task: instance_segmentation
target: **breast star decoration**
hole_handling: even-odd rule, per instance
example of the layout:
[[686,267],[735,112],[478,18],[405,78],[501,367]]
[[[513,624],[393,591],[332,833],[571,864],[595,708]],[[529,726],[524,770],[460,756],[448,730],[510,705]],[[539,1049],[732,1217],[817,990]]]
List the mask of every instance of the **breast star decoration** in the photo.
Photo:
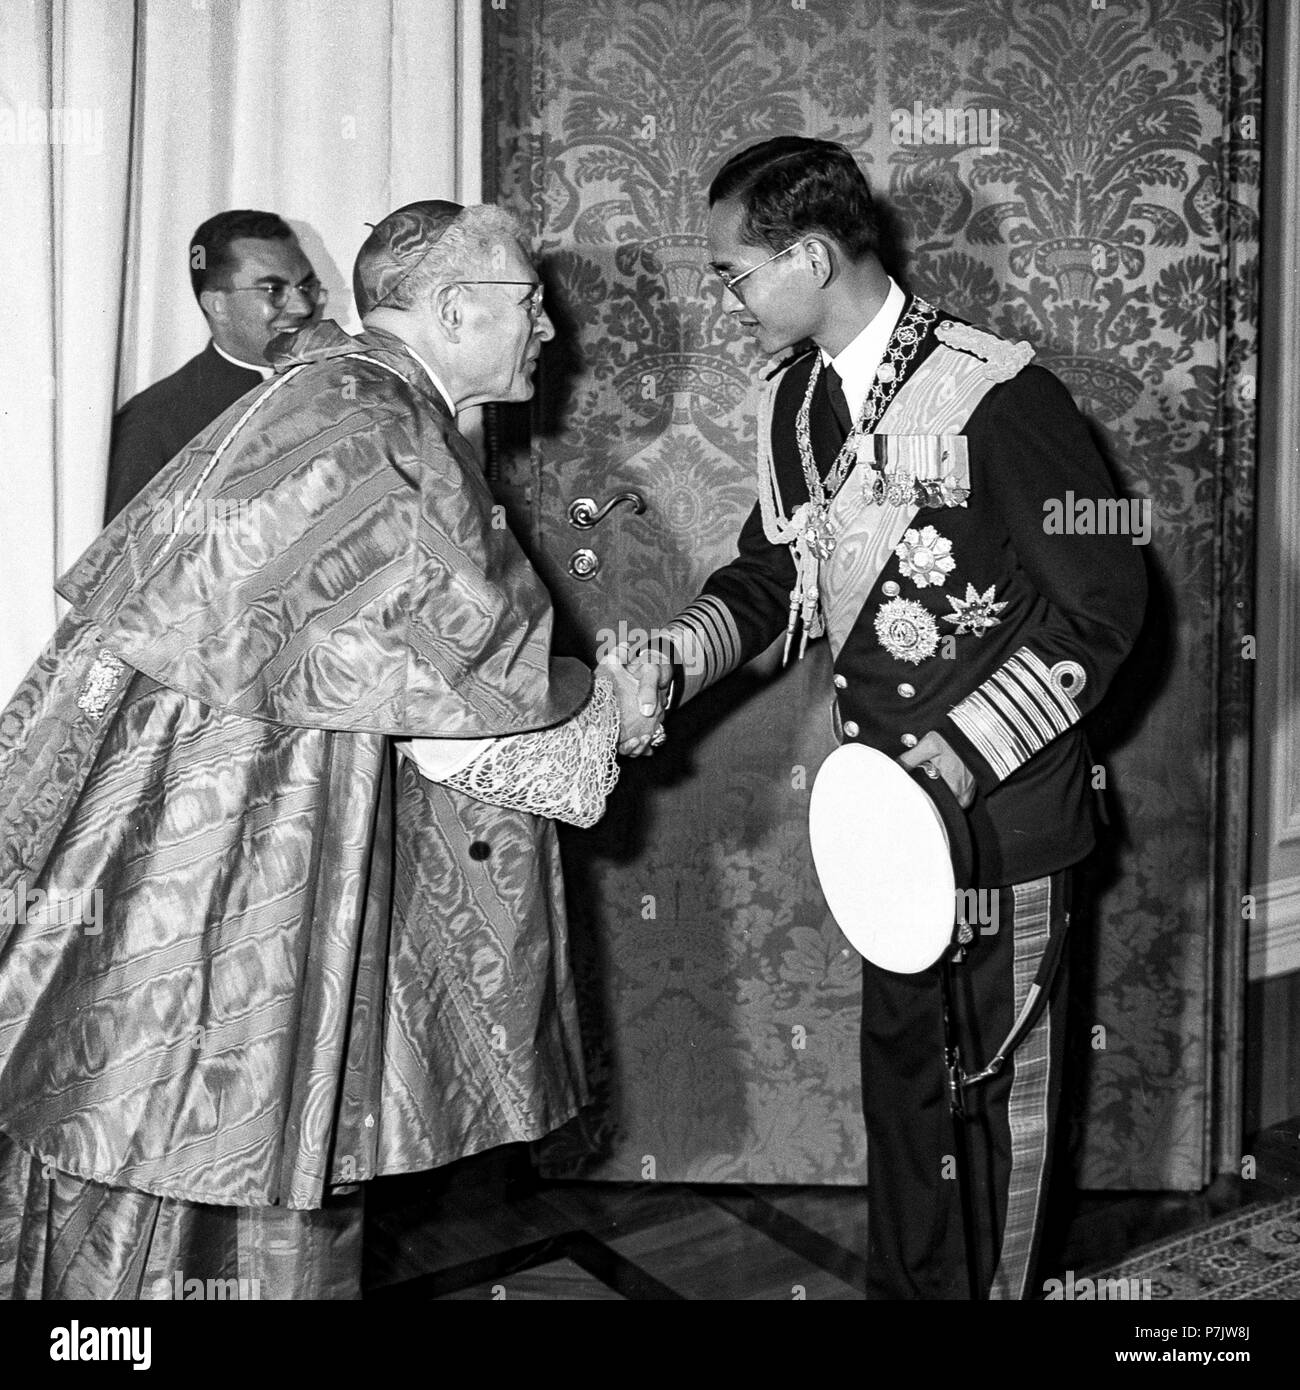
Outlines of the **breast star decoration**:
[[1007,605],[1006,601],[995,601],[995,586],[991,586],[982,593],[978,592],[973,585],[968,583],[964,599],[948,594],[948,601],[954,612],[942,615],[942,620],[955,624],[957,635],[973,634],[981,638],[986,630],[1001,623],[999,615]]
[[955,568],[951,541],[940,535],[934,526],[926,526],[920,529],[908,529],[894,553],[898,558],[900,572],[904,578],[913,580],[919,588],[931,586],[942,587],[948,574]]
[[939,632],[933,617],[923,606],[914,600],[894,598],[881,607],[875,618],[875,629],[879,642],[895,659],[917,664],[933,655],[938,648]]

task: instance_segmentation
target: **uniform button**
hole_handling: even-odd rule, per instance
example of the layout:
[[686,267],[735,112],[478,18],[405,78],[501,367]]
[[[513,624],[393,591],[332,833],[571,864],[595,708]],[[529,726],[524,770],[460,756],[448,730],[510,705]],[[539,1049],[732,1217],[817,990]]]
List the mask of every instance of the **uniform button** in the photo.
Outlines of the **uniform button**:
[[491,846],[486,842],[480,840],[476,840],[471,843],[468,850],[469,855],[473,860],[480,861],[486,860],[491,855]]
[[916,746],[918,742],[918,737],[910,733],[906,733],[901,736],[901,742],[904,747],[908,748],[912,748]]
[[851,739],[857,737],[860,731],[859,726],[855,721],[850,720],[843,723],[843,731],[846,736]]
[[899,594],[900,590],[898,583],[894,581],[887,581],[882,586],[882,591],[886,597],[895,597]]
[[909,683],[903,682],[897,688],[898,695],[904,698],[912,698],[915,694],[915,688]]
[[846,677],[841,674],[836,673],[833,678],[833,683],[836,689],[846,689],[848,683]]

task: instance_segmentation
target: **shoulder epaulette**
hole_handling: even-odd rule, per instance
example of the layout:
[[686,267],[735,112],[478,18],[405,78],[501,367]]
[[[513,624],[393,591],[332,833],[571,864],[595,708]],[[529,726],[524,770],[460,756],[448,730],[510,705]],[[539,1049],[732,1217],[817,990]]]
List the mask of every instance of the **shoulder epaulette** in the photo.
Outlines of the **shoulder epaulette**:
[[984,362],[984,376],[994,381],[1008,381],[1034,358],[1035,349],[1026,341],[1008,341],[966,323],[945,319],[934,328],[935,336],[943,344],[953,349],[966,352]]

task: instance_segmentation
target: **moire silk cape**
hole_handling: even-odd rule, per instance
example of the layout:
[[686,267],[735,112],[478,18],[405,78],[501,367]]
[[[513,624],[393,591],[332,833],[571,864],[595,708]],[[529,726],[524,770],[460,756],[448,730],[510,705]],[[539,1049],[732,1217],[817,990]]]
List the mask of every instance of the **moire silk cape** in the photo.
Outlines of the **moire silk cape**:
[[63,1173],[195,1202],[316,1208],[328,1188],[433,1166],[505,1141],[536,1138],[570,1117],[585,1097],[553,823],[486,805],[423,779],[392,752],[392,736],[479,737],[545,727],[573,714],[590,691],[586,668],[550,657],[550,600],[507,530],[501,529],[474,457],[418,363],[388,334],[350,338],[329,322],[299,334],[281,375],[243,398],[170,464],[94,544],[58,586],[73,609],[0,718],[0,1130]]

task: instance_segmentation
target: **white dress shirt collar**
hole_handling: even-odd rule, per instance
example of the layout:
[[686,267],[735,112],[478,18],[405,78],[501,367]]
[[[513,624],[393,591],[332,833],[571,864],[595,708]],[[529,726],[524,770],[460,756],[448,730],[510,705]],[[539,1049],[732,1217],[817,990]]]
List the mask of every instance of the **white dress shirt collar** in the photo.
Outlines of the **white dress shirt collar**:
[[275,374],[272,367],[264,363],[259,364],[246,362],[233,356],[221,348],[213,339],[211,344],[220,357],[242,369],[258,373],[265,382]]
[[840,378],[851,418],[855,421],[859,418],[867,394],[881,364],[890,338],[901,316],[906,299],[904,292],[890,277],[889,290],[882,306],[860,333],[833,358],[822,349],[822,365],[832,365]]

